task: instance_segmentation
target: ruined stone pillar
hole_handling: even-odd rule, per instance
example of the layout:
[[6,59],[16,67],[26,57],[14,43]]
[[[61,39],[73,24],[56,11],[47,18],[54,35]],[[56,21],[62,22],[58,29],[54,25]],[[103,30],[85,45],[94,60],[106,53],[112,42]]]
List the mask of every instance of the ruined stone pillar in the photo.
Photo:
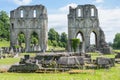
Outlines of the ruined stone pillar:
[[26,50],[24,51],[29,52],[30,50],[30,42],[31,44],[30,39],[30,35],[27,35],[25,45],[26,43]]
[[85,36],[84,49],[86,53],[87,51],[88,47],[89,49],[90,43],[90,36],[88,35]]

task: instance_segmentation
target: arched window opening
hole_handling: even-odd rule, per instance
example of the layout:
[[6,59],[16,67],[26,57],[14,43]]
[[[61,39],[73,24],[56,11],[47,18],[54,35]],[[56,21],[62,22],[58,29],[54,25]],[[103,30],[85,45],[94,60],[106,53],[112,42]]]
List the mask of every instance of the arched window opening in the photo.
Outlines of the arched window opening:
[[11,22],[12,30],[14,30],[14,24],[12,23]]
[[33,16],[35,19],[36,15],[36,10],[34,10],[33,12]]
[[78,33],[77,38],[80,39],[80,42],[83,42],[83,38],[81,33]]
[[93,31],[90,35],[90,46],[95,48],[97,44],[96,43],[97,39],[96,38],[96,33],[94,32]]
[[94,16],[94,9],[92,7],[91,12],[91,16]]
[[18,43],[19,47],[24,48],[25,48],[25,34],[22,32],[21,31],[18,35],[18,39],[17,37],[18,41]]
[[83,34],[81,32],[77,32],[79,33],[76,35],[76,39],[77,37],[80,41],[79,45],[77,49],[78,52],[84,52],[83,49],[84,43]]
[[23,18],[23,10],[20,10],[20,17]]
[[81,17],[81,9],[78,9],[78,17]]
[[31,47],[31,51],[40,51],[40,48],[38,35],[36,32],[33,32],[31,35],[31,41],[30,45]]

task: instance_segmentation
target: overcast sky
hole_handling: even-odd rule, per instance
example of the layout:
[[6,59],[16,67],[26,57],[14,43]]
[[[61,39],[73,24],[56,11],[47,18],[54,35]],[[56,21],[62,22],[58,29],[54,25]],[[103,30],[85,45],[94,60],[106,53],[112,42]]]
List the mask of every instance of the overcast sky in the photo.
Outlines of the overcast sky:
[[48,26],[49,30],[51,28],[55,28],[59,33],[64,32],[68,33],[67,32],[67,15],[69,10],[69,6],[76,7],[78,5],[90,4],[94,4],[97,7],[99,16],[100,26],[103,30],[105,33],[106,41],[109,42],[113,42],[114,37],[116,33],[120,33],[120,0],[0,0],[0,10],[4,10],[5,11],[9,14],[10,11],[17,8],[18,6],[23,5],[29,5],[44,4],[42,5],[46,6],[48,14]]

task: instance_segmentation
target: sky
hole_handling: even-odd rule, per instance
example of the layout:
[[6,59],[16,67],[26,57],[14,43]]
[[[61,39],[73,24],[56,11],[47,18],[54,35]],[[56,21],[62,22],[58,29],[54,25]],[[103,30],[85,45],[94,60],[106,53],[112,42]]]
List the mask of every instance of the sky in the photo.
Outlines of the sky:
[[17,8],[18,7],[22,5],[37,5],[41,4],[45,6],[47,8],[48,16],[48,26],[49,30],[51,28],[56,28],[54,29],[60,33],[64,32],[68,33],[68,28],[67,15],[69,11],[69,6],[76,7],[77,5],[92,4],[96,6],[98,10],[98,14],[100,25],[100,26],[104,32],[105,33],[105,37],[107,42],[113,42],[113,40],[115,36],[116,33],[120,33],[120,0],[0,0],[0,11],[3,10],[7,12],[9,15],[10,13],[10,11]]

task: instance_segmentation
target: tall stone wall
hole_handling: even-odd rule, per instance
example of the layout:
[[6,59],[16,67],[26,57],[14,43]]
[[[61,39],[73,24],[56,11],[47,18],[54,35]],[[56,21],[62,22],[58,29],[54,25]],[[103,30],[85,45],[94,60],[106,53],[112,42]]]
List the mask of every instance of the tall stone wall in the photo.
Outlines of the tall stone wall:
[[10,41],[11,47],[14,47],[17,43],[18,34],[21,32],[23,32],[25,36],[25,43],[26,47],[25,47],[27,52],[31,51],[30,45],[31,41],[31,35],[33,32],[37,33],[39,41],[39,45],[41,49],[41,51],[45,51],[47,47],[47,36],[48,38],[47,34],[48,24],[47,9],[46,10],[45,6],[41,5],[32,5],[28,6],[21,6],[16,9],[12,10],[10,13],[10,24],[11,22],[10,30],[11,34],[10,32]]
[[105,36],[103,31],[102,30],[99,25],[98,13],[97,8],[93,5],[88,4],[86,5],[79,5],[75,8],[70,7],[69,9],[68,20],[68,51],[71,52],[73,51],[71,43],[71,39],[74,38],[76,38],[79,33],[81,34],[82,38],[82,43],[80,43],[81,45],[81,50],[79,46],[78,47],[78,51],[82,52],[85,53],[83,52],[87,52],[91,51],[90,40],[90,34],[93,32],[95,35],[95,40],[96,44],[95,49],[101,51],[103,53],[111,53],[111,51],[105,40]]

